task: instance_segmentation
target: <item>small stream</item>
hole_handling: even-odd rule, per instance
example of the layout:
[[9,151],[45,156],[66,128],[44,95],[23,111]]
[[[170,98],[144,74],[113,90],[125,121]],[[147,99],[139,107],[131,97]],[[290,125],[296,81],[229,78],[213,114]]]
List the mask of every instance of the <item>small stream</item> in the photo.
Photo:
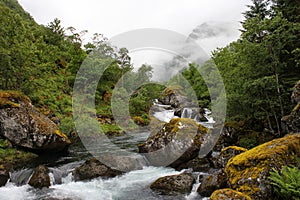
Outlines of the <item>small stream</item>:
[[[168,167],[160,167],[146,166],[139,170],[134,170],[117,177],[108,179],[98,178],[91,180],[74,182],[71,172],[89,158],[92,157],[81,144],[73,144],[69,149],[69,153],[59,158],[46,158],[39,160],[40,164],[46,164],[50,171],[51,184],[50,188],[39,189],[35,189],[27,184],[33,172],[33,168],[27,168],[11,173],[11,179],[5,186],[0,188],[0,200],[69,200],[138,200],[179,199],[177,200],[186,199],[190,200],[209,199],[200,197],[196,191],[199,184],[199,176],[201,172],[192,173],[197,181],[191,193],[187,195],[169,196],[162,196],[152,191],[149,186],[153,182],[160,177],[168,175],[172,175],[182,173]],[[137,144],[144,142],[150,133],[146,131],[140,133],[118,136],[110,139],[112,142],[120,147],[133,152],[138,152]],[[174,117],[174,110],[167,108],[156,112],[154,116],[163,121],[168,121]],[[213,121],[208,122],[207,126]]]

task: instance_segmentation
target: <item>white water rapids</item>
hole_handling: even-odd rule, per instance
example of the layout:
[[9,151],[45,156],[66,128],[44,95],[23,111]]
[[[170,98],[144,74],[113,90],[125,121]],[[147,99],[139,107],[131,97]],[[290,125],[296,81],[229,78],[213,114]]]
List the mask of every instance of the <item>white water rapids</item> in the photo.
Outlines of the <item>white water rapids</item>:
[[[200,197],[196,191],[199,184],[199,179],[196,184],[195,184],[191,193],[187,195],[169,196],[163,196],[156,193],[150,189],[150,185],[157,179],[163,176],[182,173],[171,168],[165,167],[145,167],[142,169],[129,172],[117,177],[108,179],[98,178],[87,181],[73,181],[71,171],[82,162],[75,161],[77,162],[71,162],[52,167],[50,175],[52,184],[49,189],[45,188],[41,190],[33,188],[27,184],[19,185],[10,181],[5,186],[0,188],[0,200],[59,200],[152,200],[167,199],[184,200],[209,199]],[[135,138],[122,136],[115,140],[115,144],[120,144],[132,150],[137,147],[136,145],[147,138],[148,133],[143,133],[137,134]],[[174,110],[168,109],[163,109],[154,113],[155,117],[162,121],[167,122],[174,117]],[[15,173],[19,177],[27,171],[28,175],[28,168]],[[56,181],[54,172],[60,173],[61,182]],[[193,174],[197,180],[199,172]],[[206,125],[214,121],[208,117],[209,120]]]

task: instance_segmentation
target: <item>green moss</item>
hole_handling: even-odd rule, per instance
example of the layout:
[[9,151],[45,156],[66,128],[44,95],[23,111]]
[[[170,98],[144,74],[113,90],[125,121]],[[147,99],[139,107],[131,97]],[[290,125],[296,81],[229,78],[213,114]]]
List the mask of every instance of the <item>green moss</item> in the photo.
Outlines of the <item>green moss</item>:
[[21,101],[27,103],[31,102],[30,101],[30,99],[22,93],[17,91],[6,91],[0,90],[0,108],[18,108],[20,107],[20,103]]
[[261,180],[266,177],[272,168],[278,168],[284,165],[289,164],[293,164],[293,162],[296,162],[295,156],[300,156],[300,134],[295,135],[291,135],[265,143],[243,153],[236,156],[229,160],[226,166],[225,171],[229,179],[229,181],[232,187],[249,195],[253,195],[260,191]]
[[227,188],[223,189],[221,189],[214,191],[212,195],[210,196],[210,200],[241,200],[241,199],[246,200],[251,200],[251,198],[247,195],[243,193]]
[[244,121],[237,121],[239,122],[235,121],[228,121],[230,122],[225,122],[224,125],[224,127],[231,127],[237,130],[242,130],[245,124],[244,125]]
[[29,161],[34,159],[38,157],[37,155],[29,152],[26,152],[12,148],[0,148],[0,168],[4,168],[7,169],[23,167],[24,165],[28,164]]
[[102,130],[105,133],[103,134],[112,135],[120,135],[122,132],[122,130],[118,125],[114,124],[100,124],[100,126]]
[[232,149],[236,151],[240,151],[243,152],[247,151],[247,149],[242,147],[234,146],[227,146],[229,147],[224,147],[226,148],[222,149],[221,153],[224,152],[225,152],[230,149]]
[[5,149],[9,147],[10,147],[10,142],[8,140],[4,139],[0,139],[0,148]]
[[135,116],[134,118],[133,116],[133,121],[138,125],[147,125],[144,119],[140,116]]
[[240,138],[237,144],[242,147],[249,149],[250,149],[258,145],[258,143],[256,139],[256,137],[253,137],[245,135],[245,136]]
[[167,87],[163,92],[163,96],[167,96],[171,94],[173,94],[184,95],[184,91],[183,93],[184,89],[179,85],[174,85]]

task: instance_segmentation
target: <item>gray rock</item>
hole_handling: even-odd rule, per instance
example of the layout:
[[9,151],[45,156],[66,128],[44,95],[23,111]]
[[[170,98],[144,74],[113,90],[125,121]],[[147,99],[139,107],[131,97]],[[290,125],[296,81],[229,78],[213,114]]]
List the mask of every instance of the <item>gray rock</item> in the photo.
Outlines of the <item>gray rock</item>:
[[294,89],[291,97],[294,102],[299,103],[300,103],[300,79],[294,87]]
[[202,196],[210,196],[215,190],[225,188],[228,186],[227,181],[227,177],[224,171],[222,170],[218,170],[212,174],[205,177],[204,178],[201,183],[200,187],[197,190],[198,193]]
[[163,195],[170,195],[183,194],[190,193],[195,182],[195,180],[193,176],[189,173],[185,172],[182,173],[177,175],[174,175],[162,177],[158,179],[153,183],[151,184],[150,188],[155,191],[156,191]]
[[299,133],[300,131],[300,103],[298,103],[298,104],[293,110],[290,115],[284,116],[281,120],[282,128],[284,133]]
[[3,169],[1,169],[0,172],[0,187],[5,186],[10,177],[9,174],[9,172],[7,170]]
[[231,158],[244,152],[248,150],[247,149],[240,147],[234,146],[230,146],[223,149],[222,150],[220,154],[219,154],[214,162],[215,163],[215,167],[220,168],[225,168],[226,166],[226,165]]
[[208,129],[201,125],[198,125],[193,119],[189,119],[173,118],[169,123],[165,123],[163,127],[156,134],[150,135],[147,139],[144,144],[139,144],[138,148],[140,153],[146,153],[145,155],[151,165],[158,166],[170,166],[175,168],[186,162],[195,158],[198,156],[200,148],[208,132]]
[[63,134],[58,130],[57,125],[48,118],[42,114],[36,111],[28,98],[23,96],[15,92],[6,92],[5,95],[0,94],[0,102],[6,102],[0,105],[0,135],[6,138],[15,146],[16,146],[28,149],[28,150],[45,152],[56,152],[60,151],[64,149],[70,144],[70,140]]
[[122,174],[122,172],[113,169],[100,162],[98,159],[94,158],[87,160],[85,163],[75,169],[73,172],[74,177],[76,181],[87,180],[88,180],[99,177],[114,177]]
[[30,179],[28,184],[32,186],[33,187],[38,188],[40,189],[44,187],[48,188],[50,185],[49,169],[45,166],[43,165],[39,165],[35,170],[31,178]]

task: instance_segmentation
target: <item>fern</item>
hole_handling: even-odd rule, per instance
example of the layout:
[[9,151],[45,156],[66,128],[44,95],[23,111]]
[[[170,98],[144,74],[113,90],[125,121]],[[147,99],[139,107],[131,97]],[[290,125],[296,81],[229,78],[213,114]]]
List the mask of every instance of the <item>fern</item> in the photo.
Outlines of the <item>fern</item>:
[[300,200],[300,170],[296,167],[294,167],[284,166],[279,173],[275,168],[270,174],[269,178],[271,181],[271,183],[274,187],[274,191],[280,196],[284,199],[287,199]]

